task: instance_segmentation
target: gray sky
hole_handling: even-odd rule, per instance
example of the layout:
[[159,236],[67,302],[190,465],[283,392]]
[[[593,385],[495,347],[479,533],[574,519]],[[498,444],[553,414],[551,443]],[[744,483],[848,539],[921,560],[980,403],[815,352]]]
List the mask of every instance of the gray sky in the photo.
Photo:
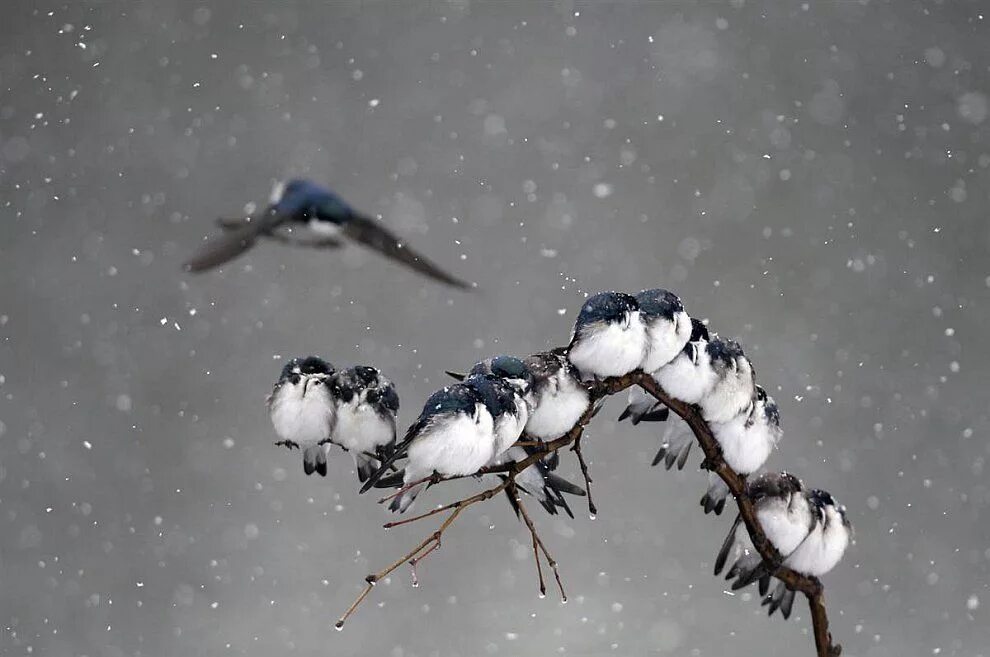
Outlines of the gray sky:
[[[765,618],[756,600],[727,594],[710,566],[731,518],[703,517],[698,502],[707,481],[694,467],[668,474],[648,467],[661,431],[615,424],[621,401],[610,403],[587,437],[599,517],[551,518],[531,505],[568,586],[571,603],[538,598],[527,534],[501,499],[466,513],[411,587],[405,568],[379,587],[341,634],[331,629],[369,571],[389,562],[432,530],[432,525],[381,531],[387,513],[357,492],[349,458],[335,455],[327,479],[303,477],[297,454],[275,450],[263,401],[285,358],[319,352],[338,364],[374,362],[398,383],[404,427],[450,370],[499,351],[522,354],[565,341],[585,291],[665,286],[680,293],[689,312],[741,341],[781,408],[786,436],[770,462],[832,492],[849,507],[857,541],[825,583],[835,636],[850,656],[986,655],[990,639],[987,350],[977,346],[990,322],[988,246],[990,6],[975,2],[364,2],[7,3],[0,31],[0,467],[0,654],[93,657],[299,654],[441,656],[813,654],[805,606],[788,622]],[[323,181],[451,270],[481,283],[478,294],[450,292],[357,248],[330,255],[264,244],[220,273],[189,277],[178,268],[218,216],[266,199],[273,181],[292,174]],[[473,488],[466,484],[425,494],[420,509]]]

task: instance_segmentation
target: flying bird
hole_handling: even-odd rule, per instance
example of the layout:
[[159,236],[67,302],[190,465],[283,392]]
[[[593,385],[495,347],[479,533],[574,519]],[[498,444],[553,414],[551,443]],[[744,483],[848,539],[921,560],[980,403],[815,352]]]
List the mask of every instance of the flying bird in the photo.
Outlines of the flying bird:
[[281,190],[277,187],[270,204],[262,211],[240,219],[221,219],[219,223],[224,232],[206,242],[184,266],[187,271],[200,272],[215,268],[233,259],[253,247],[260,238],[268,238],[299,246],[308,246],[328,249],[341,248],[348,239],[357,242],[428,277],[456,288],[470,289],[470,284],[448,273],[414,250],[378,221],[355,210],[334,192],[311,181],[293,178]]
[[616,292],[601,292],[587,299],[583,305],[576,320],[567,353],[569,359],[577,368],[585,379],[621,376],[640,368],[647,349],[646,330],[640,312],[639,302],[632,295]]
[[358,365],[339,372],[331,378],[330,387],[336,406],[336,420],[330,442],[341,447],[352,454],[360,482],[364,482],[379,468],[380,462],[390,456],[395,447],[396,433],[396,418],[399,408],[399,398],[393,384],[375,367]]
[[317,472],[322,476],[326,476],[327,464],[324,446],[329,441],[336,417],[336,405],[329,386],[335,368],[329,363],[315,355],[304,358],[294,358],[285,364],[267,400],[267,406],[272,424],[279,439],[275,445],[302,449],[304,472],[308,475]]

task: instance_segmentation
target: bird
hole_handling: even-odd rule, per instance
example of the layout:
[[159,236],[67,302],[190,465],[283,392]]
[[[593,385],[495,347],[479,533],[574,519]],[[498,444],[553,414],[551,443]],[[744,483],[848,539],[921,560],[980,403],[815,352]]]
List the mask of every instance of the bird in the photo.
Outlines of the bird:
[[[829,493],[820,489],[805,490],[800,481],[786,473],[765,473],[747,484],[747,495],[753,502],[758,520],[767,538],[782,558],[779,564],[767,564],[757,553],[744,554],[729,570],[727,579],[736,578],[731,589],[737,590],[756,580],[760,582],[759,590],[771,615],[779,609],[785,618],[789,617],[795,593],[780,581],[772,594],[767,595],[771,575],[780,564],[803,575],[818,577],[830,571],[841,559],[851,539],[852,527],[845,510]],[[742,518],[738,515],[716,558],[715,575],[719,574],[735,542],[735,535]]]
[[364,482],[378,469],[380,462],[389,456],[394,449],[396,437],[396,418],[399,408],[399,397],[392,382],[377,368],[365,365],[357,365],[336,373],[330,380],[331,393],[336,405],[336,419],[330,442],[339,446],[352,454],[360,483]]
[[298,178],[276,186],[269,204],[262,211],[240,219],[225,218],[218,221],[224,232],[206,242],[183,266],[187,272],[200,272],[216,268],[252,248],[260,238],[269,238],[295,245],[332,249],[342,247],[347,239],[355,241],[434,280],[459,289],[470,289],[472,285],[450,274],[414,250],[378,221],[354,209],[338,195],[329,189],[312,181]]
[[755,373],[751,363],[737,342],[715,336],[708,343],[706,349],[709,361],[716,374],[716,379],[714,384],[698,403],[701,409],[702,417],[709,422],[727,422],[743,412],[751,402],[755,389]]
[[[727,422],[709,422],[712,432],[721,449],[725,462],[740,475],[747,476],[761,468],[782,436],[779,412],[776,402],[762,386],[756,385],[749,405],[746,410]],[[701,501],[706,513],[713,512],[720,515],[730,490],[719,477],[713,476],[710,486]]]
[[304,358],[294,358],[287,362],[266,401],[271,421],[279,439],[274,445],[302,449],[304,472],[309,475],[316,471],[322,476],[326,476],[327,468],[326,454],[323,447],[330,439],[336,417],[336,405],[328,384],[335,371],[330,363],[317,356],[309,356]]
[[637,300],[633,296],[623,293],[610,291],[597,293],[585,301],[576,320],[567,350],[568,360],[577,367],[583,379],[595,379],[625,375],[640,367],[647,350],[646,330]]
[[502,412],[496,417],[495,430],[496,441],[495,452],[496,458],[509,449],[519,438],[526,426],[533,403],[531,392],[533,376],[526,364],[518,358],[506,355],[498,355],[476,363],[465,380],[490,383],[499,396]]
[[665,365],[659,368],[653,375],[654,380],[672,397],[689,404],[697,404],[711,391],[717,379],[717,374],[707,348],[712,337],[704,323],[697,319],[692,318],[692,332],[689,340],[678,355]]
[[[640,306],[640,310],[646,330],[647,350],[640,367],[644,372],[653,373],[676,357],[683,349],[690,339],[692,331],[692,322],[679,297],[670,291],[660,288],[654,288],[641,291],[635,297]],[[628,404],[618,419],[620,421],[630,418],[634,426],[643,421],[665,421],[669,415],[669,409],[663,404],[637,386],[630,388]]]
[[396,459],[407,456],[407,461],[403,471],[403,488],[392,500],[389,510],[403,512],[409,508],[421,491],[431,483],[428,479],[434,476],[461,476],[472,475],[492,461],[496,454],[496,427],[503,415],[515,409],[511,395],[493,377],[486,375],[473,375],[463,381],[436,391],[428,399],[418,418],[408,429],[403,440],[366,481],[359,492],[364,493],[377,483]]

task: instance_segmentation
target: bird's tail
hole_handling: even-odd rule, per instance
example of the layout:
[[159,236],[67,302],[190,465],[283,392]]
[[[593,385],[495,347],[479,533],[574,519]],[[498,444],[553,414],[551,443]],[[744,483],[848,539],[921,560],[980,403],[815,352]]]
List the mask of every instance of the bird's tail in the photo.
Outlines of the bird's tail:
[[[575,517],[562,493],[578,496],[586,496],[586,490],[550,472],[544,462],[538,461],[519,473],[516,478],[516,483],[519,489],[534,497],[549,514],[556,515],[559,509],[563,509],[571,518]],[[515,498],[507,489],[507,495],[511,506],[518,517],[519,511]]]
[[403,513],[410,508],[418,495],[428,486],[428,482],[424,482],[411,487],[404,491],[399,495],[393,498],[389,506],[390,511],[394,512]]
[[638,387],[630,389],[628,404],[618,419],[619,422],[629,418],[634,426],[642,422],[658,422],[667,420],[669,416],[669,410],[665,405],[646,393]]
[[313,445],[305,448],[303,452],[303,465],[305,474],[310,475],[316,472],[322,476],[326,476],[327,472],[327,466],[326,451],[324,445]]
[[785,620],[788,619],[791,613],[795,595],[794,591],[787,588],[786,584],[781,581],[777,585],[772,593],[764,598],[762,605],[768,606],[768,613],[771,617],[778,608]]
[[714,475],[710,475],[711,479],[709,487],[701,500],[701,504],[704,508],[705,515],[713,512],[717,515],[721,515],[730,491],[727,485],[721,479]]
[[360,484],[366,482],[377,470],[380,464],[377,459],[365,454],[356,451],[352,453]]
[[665,469],[670,470],[676,463],[678,470],[682,470],[685,465],[694,441],[693,435],[684,423],[671,423],[664,433],[663,439],[660,447],[651,464],[655,467],[663,461]]

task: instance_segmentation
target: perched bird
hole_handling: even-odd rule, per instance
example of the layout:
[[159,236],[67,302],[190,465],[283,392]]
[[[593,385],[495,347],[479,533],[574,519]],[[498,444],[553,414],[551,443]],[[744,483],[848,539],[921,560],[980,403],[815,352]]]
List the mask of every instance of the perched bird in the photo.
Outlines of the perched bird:
[[[723,457],[728,465],[740,475],[749,475],[761,468],[780,439],[782,433],[778,408],[774,399],[760,386],[756,385],[748,408],[727,422],[711,422],[710,426],[715,437],[721,448]],[[705,513],[713,512],[720,514],[730,490],[720,478],[713,476],[711,484],[701,502],[705,509]]]
[[266,237],[293,244],[329,248],[338,248],[344,245],[346,238],[357,242],[428,277],[454,287],[465,289],[472,287],[468,283],[451,275],[412,249],[378,221],[358,212],[332,191],[308,180],[292,179],[282,188],[277,186],[270,203],[262,212],[241,219],[221,219],[220,224],[224,230],[222,234],[206,242],[185,265],[186,271],[197,272],[212,269],[233,259],[253,247],[259,238]]
[[402,492],[394,498],[390,506],[391,511],[405,512],[430,481],[424,481],[433,475],[448,476],[472,475],[492,461],[496,454],[496,427],[500,422],[504,423],[504,415],[515,410],[513,394],[491,376],[475,375],[462,382],[437,391],[428,399],[418,419],[408,429],[403,440],[368,479],[360,491],[364,493],[378,481],[395,460],[404,456],[409,457],[404,469]]
[[[748,484],[746,492],[755,505],[757,518],[767,537],[782,558],[781,564],[801,574],[818,577],[830,571],[842,557],[851,539],[852,530],[844,507],[840,506],[829,493],[818,489],[804,490],[797,479],[785,473],[766,473]],[[770,578],[777,565],[765,563],[758,554],[750,553],[740,557],[729,571],[728,578],[737,577],[732,590],[741,589],[756,580],[760,580],[760,595],[766,595]],[[778,608],[786,619],[790,614],[795,593],[780,581],[775,590],[762,601],[772,615]],[[720,572],[735,541],[735,534],[742,518],[737,517],[716,559],[715,574]]]
[[377,368],[359,365],[339,372],[333,376],[330,382],[331,392],[336,404],[336,421],[330,441],[350,452],[353,456],[359,479],[363,483],[378,469],[380,462],[389,456],[394,449],[396,437],[396,418],[399,408],[399,399],[394,386]]
[[601,292],[586,300],[576,320],[567,353],[569,359],[579,370],[583,378],[601,378],[624,375],[639,368],[643,361],[647,348],[646,329],[640,314],[639,304],[635,298],[627,294],[615,292]]
[[303,468],[307,475],[317,472],[324,477],[327,471],[326,457],[323,445],[329,442],[336,417],[336,405],[330,390],[329,381],[334,373],[333,365],[315,356],[295,358],[286,363],[267,401],[270,418],[278,438],[276,445],[303,449]]
[[718,374],[713,366],[708,349],[710,337],[708,329],[700,320],[692,319],[692,332],[689,340],[677,356],[654,373],[653,378],[671,397],[690,404],[697,404],[712,390],[718,378]]
[[755,374],[751,363],[737,342],[715,336],[709,342],[706,348],[710,362],[716,374],[715,384],[698,402],[704,419],[709,422],[728,422],[740,414],[750,405],[755,389]]
[[[693,327],[691,319],[684,309],[679,297],[664,289],[657,288],[642,291],[636,295],[646,330],[647,342],[646,354],[640,368],[645,372],[653,373],[676,357],[683,349],[690,339]],[[637,386],[633,386],[629,393],[628,405],[619,417],[619,422],[629,417],[635,426],[642,421],[665,421],[669,415],[669,410],[660,402]]]
[[646,329],[647,343],[646,353],[640,368],[646,372],[654,372],[671,361],[680,353],[691,337],[693,327],[690,316],[686,312],[679,297],[672,292],[659,288],[640,291],[635,297]]

